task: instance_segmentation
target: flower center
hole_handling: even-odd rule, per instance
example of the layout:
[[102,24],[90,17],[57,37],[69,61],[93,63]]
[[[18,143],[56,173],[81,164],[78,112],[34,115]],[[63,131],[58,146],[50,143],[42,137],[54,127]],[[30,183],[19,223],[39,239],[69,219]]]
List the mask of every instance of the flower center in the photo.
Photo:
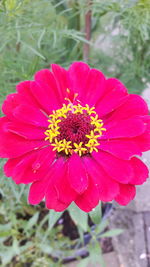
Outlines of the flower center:
[[97,148],[100,144],[98,139],[102,136],[102,132],[107,130],[103,126],[103,122],[98,116],[94,110],[94,107],[91,108],[87,105],[85,106],[69,104],[67,105],[63,104],[62,108],[57,110],[53,111],[53,113],[49,115],[50,119],[48,120],[49,124],[48,128],[45,133],[46,137],[45,140],[49,140],[49,141],[54,148],[58,153],[65,153],[66,155],[70,155],[75,152],[82,156],[88,153],[92,153],[94,151],[98,152],[98,148]]

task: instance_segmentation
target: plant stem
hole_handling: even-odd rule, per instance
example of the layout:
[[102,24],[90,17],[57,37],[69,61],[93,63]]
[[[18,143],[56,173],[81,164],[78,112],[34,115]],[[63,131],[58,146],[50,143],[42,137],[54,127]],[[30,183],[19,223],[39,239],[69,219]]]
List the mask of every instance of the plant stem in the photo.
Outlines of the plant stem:
[[[92,11],[91,7],[92,3],[92,0],[87,0],[87,7],[88,9],[85,15],[85,39],[88,41],[90,41],[91,37],[91,27]],[[90,49],[90,45],[87,43],[86,42],[83,46],[83,60],[86,62],[88,62],[89,58]]]

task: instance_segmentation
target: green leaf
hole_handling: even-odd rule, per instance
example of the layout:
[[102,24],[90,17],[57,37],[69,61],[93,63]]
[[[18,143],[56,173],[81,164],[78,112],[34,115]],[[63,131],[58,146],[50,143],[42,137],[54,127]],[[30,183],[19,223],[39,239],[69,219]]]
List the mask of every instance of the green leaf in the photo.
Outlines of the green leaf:
[[88,227],[88,213],[86,213],[81,210],[73,203],[72,203],[70,207],[68,209],[70,215],[72,219],[76,225],[81,227],[84,231],[87,231]]
[[38,246],[41,250],[42,252],[47,254],[51,254],[52,250],[53,250],[51,246],[50,248],[50,245],[46,244],[42,244],[44,243],[38,245]]
[[97,233],[100,233],[104,231],[104,230],[108,225],[108,221],[106,220],[102,220],[100,224],[98,225],[97,226],[95,229]]
[[6,237],[11,235],[12,231],[11,227],[11,223],[7,223],[9,224],[0,225],[0,237]]
[[112,229],[114,230],[110,230],[102,234],[101,237],[111,237],[116,236],[123,233],[125,231],[122,229]]
[[101,203],[100,201],[99,205],[95,206],[97,207],[95,208],[90,212],[89,211],[89,216],[90,216],[93,222],[93,223],[98,224],[101,222],[101,213],[102,215],[101,210]]
[[25,230],[28,230],[34,226],[37,222],[39,216],[39,212],[36,212],[29,220],[25,228]]
[[62,213],[63,212],[56,212],[53,210],[52,209],[49,213],[48,220],[48,227],[49,229],[47,230],[51,230],[52,228],[60,217],[61,217]]

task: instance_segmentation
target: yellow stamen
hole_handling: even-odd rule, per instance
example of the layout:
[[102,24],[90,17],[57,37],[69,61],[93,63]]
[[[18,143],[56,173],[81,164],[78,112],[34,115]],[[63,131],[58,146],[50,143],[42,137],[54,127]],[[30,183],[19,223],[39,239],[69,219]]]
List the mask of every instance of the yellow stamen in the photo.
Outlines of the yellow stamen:
[[73,150],[79,154],[79,156],[83,156],[81,155],[84,154],[85,150],[86,151],[88,150],[84,147],[82,147],[83,142],[78,143],[80,144],[74,143],[75,149]]
[[70,145],[71,143],[71,141],[66,141],[66,139],[62,140],[60,151],[63,151],[64,150],[67,155],[69,154],[70,150],[71,148],[72,150],[72,146]]
[[100,145],[100,143],[96,142],[92,141],[94,140],[88,140],[90,141],[86,144],[84,145],[87,146],[89,148],[89,152],[92,153],[94,151],[98,152],[98,149],[95,147]]
[[56,150],[59,152],[61,151],[61,147],[62,141],[63,140],[59,141],[55,138],[55,143],[54,143],[50,145],[54,146],[53,151]]
[[74,114],[78,113],[83,114],[83,112],[84,108],[79,104],[78,105],[74,105],[73,108],[75,109]]
[[103,121],[100,119],[98,119],[98,116],[97,113],[95,117],[92,116],[90,117],[92,121],[91,120],[91,124],[96,126],[97,123],[101,124],[100,123]]
[[89,105],[86,104],[86,105],[87,106],[82,109],[86,110],[87,114],[90,115],[93,113],[97,114],[96,113],[95,110],[94,112],[95,107],[90,108]]
[[99,135],[95,135],[94,131],[92,130],[90,133],[90,135],[86,135],[86,137],[90,139],[91,141],[91,139],[95,141],[97,141],[97,139],[101,136]]

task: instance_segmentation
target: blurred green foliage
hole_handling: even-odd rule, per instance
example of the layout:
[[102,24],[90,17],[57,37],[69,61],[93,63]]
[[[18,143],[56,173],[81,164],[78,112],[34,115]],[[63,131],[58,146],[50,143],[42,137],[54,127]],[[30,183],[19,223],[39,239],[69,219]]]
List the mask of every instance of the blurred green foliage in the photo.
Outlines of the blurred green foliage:
[[[67,68],[72,61],[83,60],[83,44],[86,42],[84,34],[84,17],[87,10],[86,1],[74,0],[0,0],[0,103],[7,94],[15,91],[15,85],[22,80],[32,79],[35,72],[42,68],[48,68],[51,63],[58,63]],[[149,47],[150,37],[150,0],[93,0],[92,7],[92,37],[90,43],[90,53],[89,64],[93,67],[101,69],[108,76],[115,76],[122,80],[132,93],[140,93],[145,88],[150,79],[150,51]],[[33,207],[27,204],[27,186],[17,186],[9,179],[4,176],[1,170],[0,193],[1,198],[0,203],[0,266],[21,267],[27,262],[31,263],[33,267],[45,266],[59,266],[59,263],[53,263],[49,255],[55,251],[61,250],[68,255],[70,251],[66,249],[67,244],[73,244],[68,239],[61,236],[61,225],[56,230],[53,226],[61,214],[57,214],[52,211],[46,211],[39,206]],[[75,210],[71,205],[70,213],[78,228],[82,241],[83,231],[88,231],[87,216],[85,213]],[[88,249],[92,250],[91,262],[96,258],[100,263],[99,246],[97,242]],[[95,235],[103,230],[106,225],[102,223],[98,223],[98,227],[93,234],[93,240],[96,240]],[[93,211],[91,214],[94,222],[100,222],[99,213]],[[106,235],[111,236],[121,232],[110,232]],[[4,161],[0,161],[1,169]],[[41,219],[41,211],[45,212]]]

